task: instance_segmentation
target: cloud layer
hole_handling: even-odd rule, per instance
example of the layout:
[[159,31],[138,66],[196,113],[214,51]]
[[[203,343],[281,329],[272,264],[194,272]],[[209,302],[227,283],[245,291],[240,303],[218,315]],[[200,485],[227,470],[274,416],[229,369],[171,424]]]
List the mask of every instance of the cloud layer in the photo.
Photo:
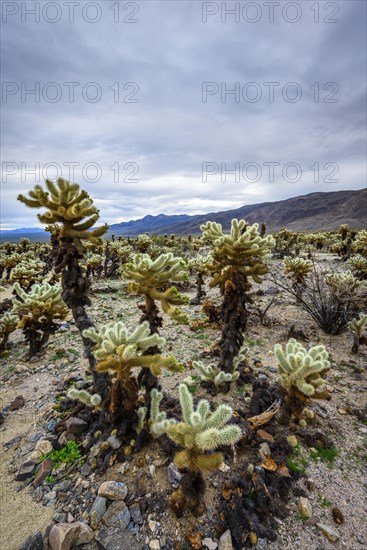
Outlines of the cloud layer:
[[107,0],[94,2],[2,2],[2,171],[1,214],[3,228],[35,226],[35,213],[17,203],[16,196],[47,176],[54,178],[59,165],[62,177],[71,177],[90,192],[101,211],[103,221],[114,223],[150,214],[199,213],[232,208],[251,203],[277,200],[314,191],[363,188],[366,184],[365,149],[366,108],[366,3],[352,0],[335,2],[233,2],[167,1],[115,2]]

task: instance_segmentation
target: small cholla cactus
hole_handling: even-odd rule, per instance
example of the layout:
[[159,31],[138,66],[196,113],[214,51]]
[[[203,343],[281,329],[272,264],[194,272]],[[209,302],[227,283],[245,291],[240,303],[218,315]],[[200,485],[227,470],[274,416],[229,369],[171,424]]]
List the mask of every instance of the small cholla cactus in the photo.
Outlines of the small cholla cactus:
[[354,340],[352,349],[352,353],[358,354],[359,348],[361,344],[367,345],[367,315],[363,313],[360,313],[359,317],[353,319],[348,325],[349,330],[352,332]]
[[97,332],[95,328],[84,330],[83,335],[96,343],[93,353],[97,361],[96,368],[98,372],[110,372],[114,377],[111,389],[110,411],[116,423],[122,416],[135,411],[138,399],[138,387],[136,379],[132,377],[132,369],[139,367],[146,367],[155,377],[161,373],[161,368],[166,368],[174,372],[181,372],[184,368],[173,356],[165,357],[158,353],[154,354],[147,354],[149,349],[163,344],[166,341],[157,334],[151,334],[148,322],[141,323],[130,335],[124,323],[120,321],[116,323],[112,322],[105,325]]
[[[239,364],[245,360],[248,352],[248,347],[241,349],[239,353],[233,362],[233,373],[227,373],[222,371],[216,366],[210,365],[206,366],[200,361],[194,361],[192,366],[198,369],[201,381],[213,384],[218,388],[228,383],[238,380],[240,374],[237,369]],[[189,386],[193,386],[197,383],[190,376],[183,381]]]
[[167,419],[167,416],[165,412],[159,410],[160,404],[163,397],[163,393],[157,390],[157,388],[153,388],[151,392],[151,404],[150,423],[150,432],[153,437],[157,438],[167,432],[168,427],[176,423],[175,419]]
[[213,470],[217,468],[223,463],[223,457],[221,453],[207,454],[208,451],[214,451],[221,446],[234,445],[241,437],[241,429],[234,425],[227,425],[233,413],[232,409],[224,404],[220,404],[214,412],[210,412],[210,403],[206,400],[201,400],[195,411],[192,396],[185,384],[180,384],[179,389],[180,401],[183,418],[182,422],[175,422],[169,425],[166,430],[168,436],[178,445],[184,449],[176,454],[175,461],[178,468],[186,468],[193,471]]
[[323,345],[315,346],[307,350],[299,343],[294,339],[290,339],[287,344],[284,352],[280,344],[276,344],[274,350],[278,363],[282,386],[286,392],[287,396],[286,402],[290,407],[295,417],[299,418],[304,408],[304,404],[309,402],[311,397],[316,398],[325,397],[318,390],[325,382],[322,376],[330,369],[329,354]]
[[352,290],[358,287],[360,283],[356,277],[349,270],[342,273],[329,273],[325,275],[325,282],[335,294],[339,295]]
[[355,241],[355,248],[362,256],[367,258],[367,230],[360,230],[362,231],[358,232]]
[[83,240],[98,244],[102,235],[107,232],[108,226],[106,225],[97,228],[89,232],[99,218],[99,211],[94,205],[88,193],[81,190],[78,184],[67,181],[62,178],[58,178],[55,184],[50,180],[46,180],[47,192],[40,185],[36,185],[33,190],[29,192],[30,199],[20,194],[18,199],[29,207],[34,208],[39,208],[43,207],[47,209],[44,214],[38,214],[39,221],[44,224],[51,225],[61,223],[59,236],[71,238],[78,251],[83,252],[84,248],[82,244]]
[[355,277],[361,280],[366,280],[367,278],[367,256],[365,259],[362,255],[358,254],[353,256],[347,261],[351,271]]
[[292,280],[293,288],[297,294],[301,294],[306,282],[307,277],[311,272],[313,268],[313,264],[311,260],[306,260],[302,258],[298,257],[293,258],[291,257],[284,257],[284,272],[286,276]]
[[18,317],[14,315],[7,311],[0,319],[0,352],[2,352],[6,349],[9,337],[12,332],[16,330],[19,321]]
[[75,400],[79,400],[91,407],[98,407],[101,403],[102,400],[100,394],[91,394],[85,390],[79,390],[75,387],[71,387],[67,392],[67,396],[71,399]]
[[31,356],[40,351],[47,342],[51,333],[55,332],[58,326],[55,322],[57,320],[64,320],[68,313],[68,309],[61,297],[62,288],[56,285],[53,286],[48,283],[40,284],[36,284],[27,292],[16,282],[13,287],[18,297],[13,299],[13,312],[18,314],[20,319],[18,327],[22,329],[30,346],[30,354]]
[[22,255],[17,253],[12,253],[14,254],[2,254],[0,260],[0,265],[2,269],[2,271],[5,270],[5,277],[4,277],[6,281],[9,281],[12,269],[20,263],[22,259]]
[[166,254],[162,254],[153,261],[148,254],[138,254],[134,256],[132,261],[122,266],[121,271],[123,278],[128,281],[131,281],[128,287],[130,292],[145,296],[145,310],[148,317],[151,311],[154,307],[156,301],[160,302],[163,311],[176,321],[187,324],[189,319],[177,306],[183,304],[189,304],[189,299],[178,292],[177,287],[170,287],[163,291],[161,289],[166,286],[172,281],[182,281],[187,280],[186,263],[182,258],[175,257],[171,252]]
[[95,328],[91,328],[84,331],[83,335],[96,342],[93,352],[98,362],[97,369],[101,372],[110,371],[122,378],[127,378],[130,374],[131,368],[142,367],[148,367],[156,375],[160,375],[162,366],[172,371],[179,372],[183,371],[183,366],[177,362],[174,356],[164,357],[160,354],[154,355],[143,355],[149,348],[161,345],[165,343],[165,339],[156,334],[151,334],[148,323],[145,322],[140,325],[129,335],[126,325],[122,321],[105,324],[98,333]]

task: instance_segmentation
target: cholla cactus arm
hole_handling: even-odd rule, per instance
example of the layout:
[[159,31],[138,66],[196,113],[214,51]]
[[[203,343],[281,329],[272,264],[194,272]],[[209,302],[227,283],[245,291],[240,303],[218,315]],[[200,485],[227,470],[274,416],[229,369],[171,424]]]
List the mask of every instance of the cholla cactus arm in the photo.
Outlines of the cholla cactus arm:
[[360,313],[358,318],[354,318],[348,325],[349,330],[353,333],[360,339],[363,333],[367,328],[367,314],[361,313]]
[[145,407],[139,407],[138,412],[137,410],[138,421],[136,429],[138,436],[142,430],[143,429],[147,413],[147,408]]
[[362,230],[356,235],[355,246],[356,250],[360,252],[361,255],[367,258],[367,230]]
[[83,251],[82,241],[87,240],[93,243],[98,243],[100,238],[108,229],[107,225],[89,231],[99,218],[99,212],[87,192],[80,190],[79,184],[71,183],[66,180],[59,178],[55,184],[50,180],[45,180],[47,191],[43,189],[40,185],[36,185],[33,190],[29,192],[30,199],[22,195],[17,196],[19,200],[31,208],[38,208],[42,207],[46,208],[46,213],[37,215],[42,224],[61,224],[60,229],[60,235],[72,238],[76,247]]
[[311,272],[313,268],[313,264],[311,260],[306,260],[302,258],[298,257],[295,258],[291,257],[284,257],[284,271],[286,275],[293,279],[294,283],[304,283],[307,277]]
[[176,421],[173,419],[167,419],[167,416],[165,412],[159,410],[161,399],[162,401],[163,396],[162,392],[159,392],[155,387],[151,392],[151,405],[150,428],[150,432],[155,439],[166,433],[169,426],[176,424]]
[[359,279],[367,279],[367,256],[365,259],[362,255],[359,254],[352,256],[347,262],[353,274],[353,275]]
[[6,349],[9,337],[10,334],[16,330],[18,323],[18,317],[7,311],[0,319],[0,352],[2,352]]
[[67,395],[70,399],[79,400],[89,406],[94,407],[98,407],[101,403],[102,400],[100,394],[91,394],[85,390],[79,390],[76,388],[72,387],[68,390]]

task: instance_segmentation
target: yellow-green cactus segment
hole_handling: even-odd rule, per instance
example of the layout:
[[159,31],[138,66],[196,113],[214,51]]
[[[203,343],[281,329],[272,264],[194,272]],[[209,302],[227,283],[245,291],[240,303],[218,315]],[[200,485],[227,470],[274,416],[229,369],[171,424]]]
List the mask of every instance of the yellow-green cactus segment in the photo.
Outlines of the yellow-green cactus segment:
[[62,288],[57,285],[50,285],[49,283],[35,284],[30,290],[26,291],[22,289],[19,283],[14,283],[14,289],[18,298],[13,298],[13,312],[18,313],[21,319],[19,324],[19,328],[24,328],[25,324],[30,321],[35,321],[46,316],[49,320],[56,319],[62,320],[68,315],[68,308],[61,298]]
[[290,257],[284,257],[284,273],[291,278],[296,282],[304,282],[308,275],[312,270],[313,266],[312,261],[297,257],[294,258]]
[[103,372],[109,371],[113,372],[122,378],[129,378],[131,369],[138,367],[148,367],[154,375],[159,375],[162,368],[166,368],[171,371],[176,372],[181,372],[185,369],[182,364],[178,363],[174,356],[163,357],[161,354],[151,355],[141,355],[151,347],[159,346],[165,344],[165,339],[156,334],[151,334],[148,322],[141,323],[130,335],[125,324],[122,321],[105,324],[98,332],[95,328],[86,329],[82,334],[97,343],[93,349],[94,355],[98,362],[96,367],[98,371]]
[[12,332],[16,330],[19,320],[17,316],[9,312],[6,312],[0,319],[0,335],[2,338],[5,334],[9,334]]
[[354,318],[348,325],[349,330],[357,336],[357,338],[361,338],[361,337],[363,333],[367,328],[367,314],[361,313],[360,313],[358,318]]
[[327,351],[323,345],[315,346],[307,350],[299,343],[294,339],[290,339],[287,344],[284,352],[280,344],[276,344],[274,350],[278,363],[282,386],[289,392],[295,387],[307,397],[312,397],[315,393],[325,382],[322,376],[330,368],[329,355]]
[[367,257],[367,230],[360,230],[362,231],[358,232],[356,237],[355,244],[355,248],[359,251],[362,256]]
[[93,407],[98,407],[102,400],[100,394],[91,394],[87,391],[82,389],[78,390],[77,388],[71,387],[68,391],[67,396],[72,399],[81,401],[87,405]]

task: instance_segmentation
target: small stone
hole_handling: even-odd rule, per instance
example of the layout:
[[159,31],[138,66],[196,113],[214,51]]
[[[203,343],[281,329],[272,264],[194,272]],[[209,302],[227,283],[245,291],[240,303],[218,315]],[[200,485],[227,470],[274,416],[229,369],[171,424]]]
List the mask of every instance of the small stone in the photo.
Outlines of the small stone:
[[28,460],[22,464],[16,475],[16,480],[21,481],[23,481],[31,477],[32,477],[36,467],[36,462],[32,460]]
[[341,409],[337,409],[338,413],[341,415],[347,415],[347,411],[345,409],[339,408]]
[[25,403],[22,395],[20,395],[16,397],[9,406],[9,410],[12,411],[18,410],[19,409],[23,407]]
[[271,455],[271,452],[269,446],[266,442],[260,444],[259,453],[262,460],[264,462],[266,461],[266,457]]
[[233,550],[233,546],[232,542],[231,533],[229,529],[223,533],[219,540],[219,550]]
[[230,470],[230,466],[228,466],[224,461],[219,468],[220,471],[224,473],[228,472]]
[[149,524],[148,524],[151,531],[154,532],[156,529],[157,523],[154,521],[149,521]]
[[152,550],[159,550],[160,548],[160,543],[158,539],[152,539],[149,543],[149,548]]
[[307,518],[311,518],[313,514],[312,506],[311,505],[308,499],[304,497],[300,497],[298,507],[300,514]]
[[202,540],[202,545],[210,550],[215,550],[218,548],[218,544],[215,542],[210,538],[206,538]]
[[26,540],[21,546],[18,550],[44,550],[44,547],[43,536],[41,532],[37,532],[36,534],[32,535],[26,539]]
[[103,517],[106,512],[107,506],[107,500],[106,498],[101,496],[97,496],[93,504],[91,509],[91,513],[95,511],[99,514],[100,518]]
[[43,439],[38,441],[35,447],[35,451],[37,451],[41,453],[41,455],[45,455],[51,452],[53,448],[51,442],[48,440]]
[[57,523],[67,523],[67,514],[62,512],[63,513],[55,513],[52,517],[53,521],[54,521]]
[[101,522],[101,517],[98,512],[94,510],[90,514],[90,525],[93,530],[99,529],[98,528]]
[[129,510],[126,505],[123,501],[116,501],[111,504],[108,509],[103,518],[103,522],[107,525],[113,527],[126,528],[130,521],[130,514]]
[[88,544],[89,543],[93,540],[94,536],[93,530],[86,524],[81,522],[77,522],[80,524],[80,529],[79,534],[77,540],[75,544],[78,545]]
[[151,464],[149,467],[149,473],[151,478],[153,478],[155,474],[155,468],[154,464]]
[[117,501],[123,500],[126,498],[128,490],[126,484],[122,482],[114,481],[107,481],[102,483],[98,491],[98,495],[106,498],[110,500]]
[[129,509],[132,521],[136,524],[142,524],[143,521],[141,511],[138,503],[135,503],[131,505]]
[[122,443],[114,434],[107,439],[107,441],[112,449],[115,450],[119,449],[121,447]]
[[268,544],[267,539],[261,538],[259,538],[256,545],[256,550],[265,550]]
[[80,434],[87,430],[88,426],[87,422],[84,421],[76,417],[71,417],[66,421],[65,425],[68,433],[70,433],[76,435]]
[[135,536],[132,535],[131,532],[126,529],[118,529],[103,527],[95,534],[95,538],[102,550],[142,550],[142,544],[137,541]]
[[53,463],[51,459],[45,459],[42,463],[36,476],[32,483],[33,487],[37,488],[39,486],[43,483],[46,478],[51,472],[53,467]]
[[51,550],[69,550],[75,545],[79,535],[80,529],[80,523],[69,524],[67,523],[58,523],[52,527],[49,536],[49,543],[51,547]]
[[323,534],[332,542],[336,542],[340,538],[340,534],[333,528],[325,524],[321,523],[317,523],[316,525]]
[[181,473],[173,462],[171,462],[168,467],[168,478],[170,483],[173,487],[173,488],[177,489],[180,483],[183,476],[183,474]]
[[256,431],[256,438],[262,441],[272,442],[274,441],[274,437],[271,434],[264,430],[260,429]]

